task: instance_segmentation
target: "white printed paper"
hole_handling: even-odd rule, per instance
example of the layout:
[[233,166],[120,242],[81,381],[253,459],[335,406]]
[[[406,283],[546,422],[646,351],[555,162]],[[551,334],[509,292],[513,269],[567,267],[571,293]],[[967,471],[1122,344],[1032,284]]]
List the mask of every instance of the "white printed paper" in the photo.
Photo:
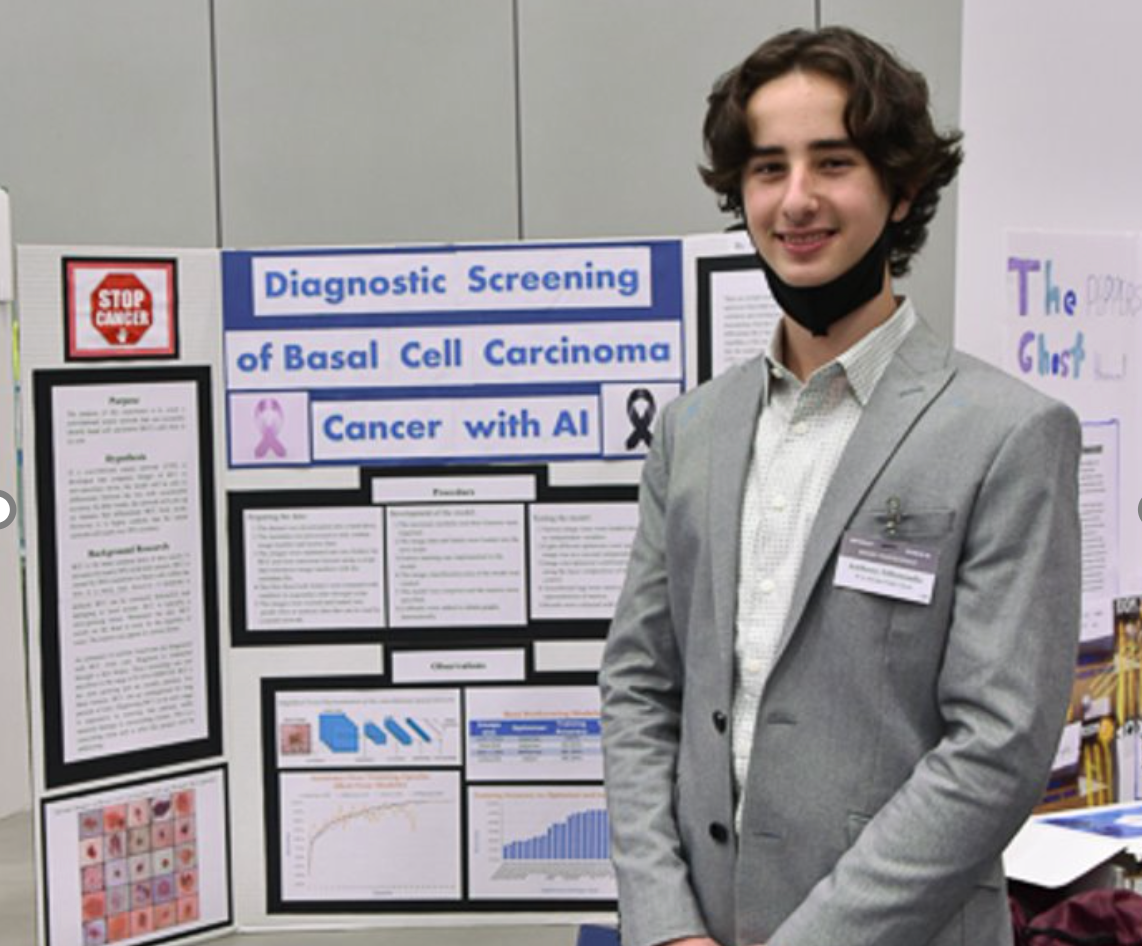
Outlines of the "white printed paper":
[[422,771],[395,772],[284,773],[280,774],[281,803],[282,901],[418,901],[455,900],[461,897],[459,773]]
[[524,506],[497,504],[464,505],[444,504],[433,506],[388,507],[388,568],[392,627],[520,625],[525,624],[524,580]]
[[525,502],[535,500],[536,482],[534,475],[490,475],[488,476],[462,477],[430,476],[426,477],[376,477],[371,482],[371,501],[378,504],[395,503],[433,503],[491,501],[512,501]]
[[541,900],[546,899],[614,899],[617,893],[610,858],[610,839],[604,792],[602,786],[544,787],[477,786],[469,789],[469,883],[471,899]]
[[1083,442],[1079,476],[1079,505],[1082,533],[1082,580],[1084,596],[1112,597],[1118,594],[1118,554],[1119,491],[1118,484],[1120,425],[1115,421],[1098,423],[1084,423],[1082,429]]
[[276,695],[276,727],[278,766],[285,768],[336,767],[391,767],[460,765],[461,728],[459,691],[452,689],[388,689],[380,690],[284,691]]
[[712,376],[716,376],[731,367],[757,356],[765,351],[783,313],[770,293],[761,269],[714,272],[710,275],[711,318]]
[[370,628],[384,628],[383,522],[381,510],[370,506],[293,509],[246,509],[243,516],[247,614],[249,630],[288,630]]
[[200,498],[199,424],[212,422],[197,415],[197,386],[190,382],[119,385],[60,385],[52,389],[61,690],[63,718],[63,761],[69,763],[205,738],[207,733],[202,513]]
[[625,574],[631,546],[638,523],[637,503],[564,504],[533,504],[529,510],[531,614],[535,620],[608,620],[612,617]]
[[392,661],[392,675],[394,684],[423,683],[451,683],[473,681],[499,682],[524,680],[526,673],[526,654],[523,648],[483,648],[468,650],[431,650],[395,651]]
[[93,943],[150,941],[157,935],[182,935],[229,922],[230,883],[228,864],[225,789],[220,769],[83,795],[46,803],[44,821],[48,911],[52,946],[89,946]]
[[603,775],[599,691],[594,686],[536,686],[508,688],[469,688],[466,693],[467,723],[466,760],[469,781],[513,780],[534,781],[601,780]]

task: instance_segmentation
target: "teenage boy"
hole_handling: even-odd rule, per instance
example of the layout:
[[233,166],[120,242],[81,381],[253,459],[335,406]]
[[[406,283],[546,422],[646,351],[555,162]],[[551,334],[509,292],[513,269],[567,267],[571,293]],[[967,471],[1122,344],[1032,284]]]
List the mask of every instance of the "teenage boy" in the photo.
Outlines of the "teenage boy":
[[942,136],[933,129],[925,80],[873,41],[845,28],[787,32],[768,41],[717,83],[708,101],[705,181],[744,219],[783,317],[768,352],[673,402],[663,413],[643,474],[638,535],[605,653],[602,676],[606,773],[624,946],[676,943],[686,946],[991,946],[1012,941],[1000,853],[1040,795],[1056,748],[1071,682],[1079,623],[1080,559],[1076,485],[1081,432],[1073,412],[996,370],[944,346],[892,287],[924,240],[941,191],[960,165],[959,134]]

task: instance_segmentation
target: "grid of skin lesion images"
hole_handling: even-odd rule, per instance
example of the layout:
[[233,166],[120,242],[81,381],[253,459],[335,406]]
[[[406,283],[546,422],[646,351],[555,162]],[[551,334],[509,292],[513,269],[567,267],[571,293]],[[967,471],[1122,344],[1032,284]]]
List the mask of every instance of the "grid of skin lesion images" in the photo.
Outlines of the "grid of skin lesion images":
[[199,882],[195,814],[195,791],[191,789],[169,793],[147,795],[81,812],[79,819],[80,878],[82,894],[82,944],[92,946],[125,941],[194,922],[199,919]]

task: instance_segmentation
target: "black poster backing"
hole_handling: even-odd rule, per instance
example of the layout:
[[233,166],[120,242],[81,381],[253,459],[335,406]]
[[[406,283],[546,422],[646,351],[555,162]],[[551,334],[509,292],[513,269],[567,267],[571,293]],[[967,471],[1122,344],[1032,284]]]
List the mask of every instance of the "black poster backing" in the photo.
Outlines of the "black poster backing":
[[[40,653],[45,779],[48,789],[209,758],[222,753],[220,667],[217,586],[213,552],[216,547],[214,467],[212,442],[213,416],[210,391],[210,369],[205,366],[48,370],[33,371],[40,595]],[[64,758],[63,670],[61,658],[56,492],[54,478],[54,419],[52,409],[52,393],[55,388],[70,386],[113,385],[129,390],[130,386],[193,382],[198,416],[198,469],[200,493],[204,650],[207,735],[203,738],[68,763]]]
[[[324,773],[385,771],[377,768],[334,769],[293,769],[279,763],[278,754],[277,700],[280,695],[301,691],[317,691],[332,695],[349,690],[399,693],[403,689],[459,689],[465,692],[482,687],[597,686],[597,674],[578,672],[535,672],[531,647],[516,640],[482,641],[477,644],[463,644],[461,650],[526,648],[525,680],[503,681],[393,684],[393,669],[395,654],[446,648],[431,646],[386,648],[385,676],[262,678],[262,747],[267,914],[485,913],[525,912],[594,913],[615,910],[614,899],[529,898],[525,900],[473,899],[470,895],[470,873],[468,789],[486,784],[467,780],[463,764],[465,733],[461,740],[461,764],[442,769],[459,773],[461,897],[449,900],[361,900],[287,899],[283,894],[283,823],[281,775],[293,771],[319,771]],[[592,788],[602,790],[602,782],[558,781],[559,789]],[[486,783],[489,788],[544,787],[550,783],[505,782]],[[426,767],[409,766],[403,772],[427,771]],[[467,724],[467,711],[462,709],[462,718]],[[376,857],[384,857],[386,852],[377,850]]]
[[[228,495],[228,523],[230,600],[232,646],[322,645],[364,643],[389,643],[461,645],[490,637],[520,641],[603,638],[609,625],[609,619],[555,620],[529,620],[518,626],[489,625],[458,627],[433,625],[418,627],[335,628],[288,630],[252,630],[246,601],[247,563],[244,518],[246,510],[353,507],[360,508],[371,505],[372,483],[385,479],[454,478],[478,479],[485,477],[519,476],[535,478],[536,489],[535,503],[637,503],[637,487],[629,486],[550,485],[547,465],[448,465],[425,467],[406,466],[362,469],[359,488],[347,490],[315,490],[232,491]],[[531,540],[525,530],[525,543]],[[525,561],[529,551],[525,544]]]
[[[165,936],[161,932],[145,941],[149,944],[158,944],[201,935],[216,930],[225,930],[233,927],[233,874],[229,803],[228,768],[222,764],[170,773],[154,778],[142,778],[90,791],[81,790],[40,800],[40,837],[48,837],[48,816],[51,809],[59,804],[82,798],[96,798],[109,791],[119,792],[134,788],[142,789],[150,785],[161,784],[188,777],[218,773],[222,788],[221,794],[223,806],[221,828],[223,833],[224,869],[228,879],[224,918],[216,922],[195,926],[189,930],[174,928]],[[44,911],[44,943],[52,944],[51,914],[52,865],[49,857],[44,855],[42,867],[41,887]],[[61,939],[68,938],[66,934],[61,934]]]
[[755,254],[700,258],[697,263],[697,319],[698,341],[698,379],[699,383],[712,379],[713,373],[713,314],[711,300],[711,285],[713,274],[720,272],[735,272],[752,270],[761,271],[760,262]]

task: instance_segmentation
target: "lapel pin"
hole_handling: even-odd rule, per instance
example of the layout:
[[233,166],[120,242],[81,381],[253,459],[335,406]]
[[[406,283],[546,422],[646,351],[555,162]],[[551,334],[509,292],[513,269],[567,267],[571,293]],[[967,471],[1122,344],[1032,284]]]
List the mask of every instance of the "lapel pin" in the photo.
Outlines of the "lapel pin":
[[895,537],[897,530],[902,518],[901,505],[900,498],[893,496],[888,499],[886,506],[886,513],[885,531],[889,537]]

